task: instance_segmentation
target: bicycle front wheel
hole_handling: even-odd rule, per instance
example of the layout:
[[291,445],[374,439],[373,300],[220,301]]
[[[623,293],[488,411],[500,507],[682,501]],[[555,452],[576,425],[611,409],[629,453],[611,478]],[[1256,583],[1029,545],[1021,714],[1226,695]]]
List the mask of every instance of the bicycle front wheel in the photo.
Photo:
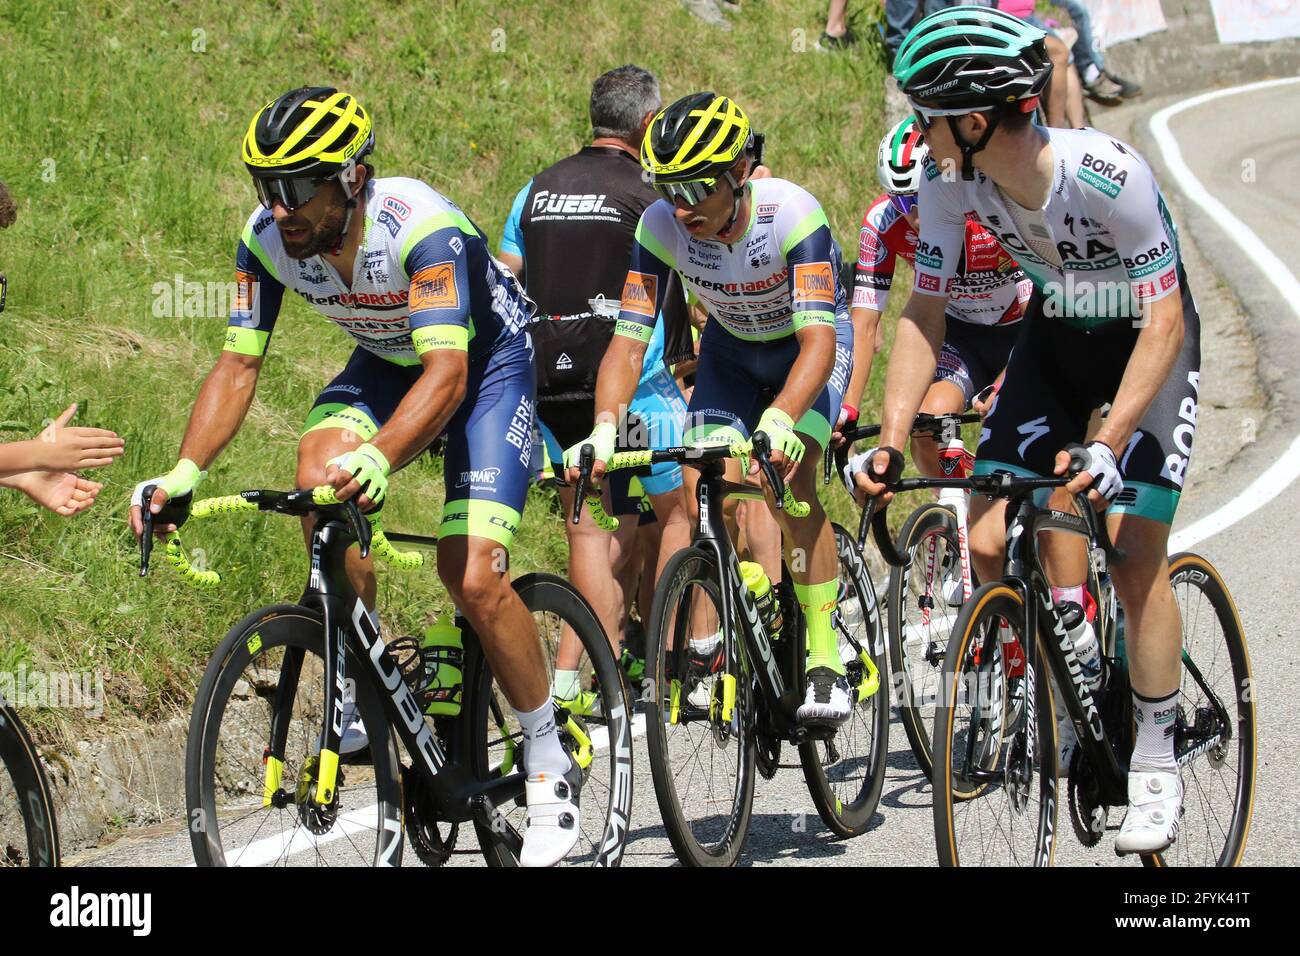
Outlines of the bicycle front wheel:
[[899,535],[898,551],[908,559],[906,565],[890,569],[888,608],[889,655],[900,719],[920,771],[929,778],[933,771],[932,743],[936,705],[942,673],[943,659],[958,611],[951,600],[961,601],[959,572],[954,579],[953,568],[960,568],[956,518],[951,510],[934,502],[918,507],[907,519]]
[[[382,703],[371,680],[355,681],[355,705],[370,739],[365,763],[342,756],[334,798],[323,806],[314,799],[320,767],[320,739],[324,718],[323,624],[319,613],[297,605],[279,605],[251,613],[231,629],[212,656],[196,696],[185,756],[187,817],[195,862],[201,866],[359,866],[400,865],[403,846],[401,795],[396,748]],[[349,644],[346,671],[353,675],[368,674],[369,664],[355,658]]]
[[723,640],[718,650],[697,655],[688,644],[724,632],[720,573],[713,553],[693,546],[678,552],[668,562],[656,588],[647,635],[647,673],[652,678],[645,708],[647,747],[658,805],[673,849],[683,863],[699,866],[731,866],[737,861],[747,835],[752,807],[756,749],[751,681],[736,650],[737,628],[729,625],[733,643]]
[[1023,600],[1017,591],[998,581],[979,588],[959,613],[945,654],[934,728],[934,826],[940,865],[1052,865],[1057,817],[1055,719],[1047,661],[1040,641],[1032,676],[1016,643],[1025,648]]
[[[581,650],[577,666],[582,688],[572,702],[555,701],[555,719],[562,741],[574,761],[584,770],[579,806],[579,841],[563,862],[567,865],[617,866],[621,862],[628,833],[633,792],[632,759],[632,715],[621,670],[594,611],[569,582],[553,574],[532,573],[515,580],[514,587],[535,621],[547,666],[547,680],[554,687],[554,666],[562,630],[566,624],[577,637]],[[523,735],[511,705],[495,681],[476,640],[473,655],[467,642],[466,703],[471,718],[465,724],[476,779],[486,782],[523,769]],[[479,844],[489,866],[513,866],[518,864],[508,842],[485,825],[475,823]],[[519,799],[497,806],[501,823],[520,837],[524,831],[523,774],[519,774]]]
[[812,740],[800,745],[801,764],[813,800],[826,827],[841,837],[854,837],[866,832],[877,807],[884,781],[888,751],[889,712],[884,645],[874,588],[853,536],[838,524],[833,526],[839,558],[839,590],[836,619],[840,651],[856,701],[848,722],[829,740]]
[[1170,558],[1170,578],[1182,623],[1182,672],[1174,736],[1184,787],[1183,815],[1176,842],[1163,853],[1142,857],[1147,865],[1235,866],[1240,863],[1245,850],[1252,812],[1256,764],[1255,715],[1252,671],[1241,622],[1230,593],[1216,569],[1200,555],[1182,553]]
[[59,865],[60,851],[53,802],[37,751],[25,729],[11,708],[0,697],[0,867],[53,867]]

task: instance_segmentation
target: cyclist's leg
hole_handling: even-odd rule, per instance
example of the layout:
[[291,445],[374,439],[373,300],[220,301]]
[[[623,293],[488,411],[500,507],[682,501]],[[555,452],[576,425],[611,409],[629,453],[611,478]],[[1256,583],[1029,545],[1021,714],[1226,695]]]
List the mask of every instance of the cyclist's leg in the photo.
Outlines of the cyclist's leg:
[[[611,642],[618,641],[618,593],[611,571],[611,536],[599,528],[587,508],[582,509],[577,526],[570,521],[574,502],[574,488],[562,485],[556,488],[561,504],[562,522],[569,554],[568,572],[570,580],[591,605]],[[561,461],[562,449],[582,439],[581,423],[594,419],[593,401],[578,400],[574,402],[546,403],[539,406],[538,423],[549,459]],[[567,700],[574,696],[570,691],[578,678],[576,669],[581,652],[581,644],[568,626],[562,629],[555,665],[557,695]],[[605,510],[612,513],[607,481],[601,497]]]
[[1126,552],[1126,558],[1112,569],[1116,590],[1125,611],[1127,656],[1138,734],[1130,764],[1130,807],[1115,846],[1119,852],[1151,852],[1168,846],[1176,835],[1182,791],[1174,755],[1174,734],[1181,677],[1181,620],[1168,578],[1167,540],[1185,478],[1195,435],[1199,382],[1199,316],[1181,267],[1178,276],[1182,291],[1184,338],[1178,359],[1122,455],[1120,463],[1126,487],[1113,504],[1108,519],[1117,546]]
[[785,510],[773,511],[785,534],[792,559],[790,563],[796,595],[803,609],[807,628],[807,671],[824,668],[842,676],[845,670],[838,648],[838,639],[831,621],[838,593],[838,556],[831,526],[817,494],[821,476],[819,465],[837,419],[852,366],[852,328],[846,319],[837,324],[836,356],[830,377],[811,407],[796,424],[796,429],[805,445],[804,459],[791,477],[790,484],[796,499],[809,503],[810,511],[804,518],[794,518]]
[[[459,610],[476,630],[497,681],[517,712],[532,713],[550,704],[545,666],[534,620],[510,584],[509,551],[520,522],[528,484],[531,450],[529,441],[521,448],[502,440],[503,434],[530,434],[534,383],[531,353],[520,348],[471,365],[466,399],[447,425],[445,463],[446,498],[438,535],[438,569]],[[544,768],[561,772],[568,766],[566,755],[561,765]],[[529,746],[526,739],[525,760],[527,766]]]
[[[648,565],[644,572],[656,581],[660,571],[672,555],[690,544],[690,524],[683,489],[683,468],[675,463],[654,465],[649,475],[641,476],[640,482],[651,503],[659,529],[659,546],[653,571]],[[665,368],[641,383],[631,405],[646,429],[646,447],[659,449],[683,445],[687,406],[676,382]],[[642,610],[648,615],[649,603]]]
[[[354,351],[345,367],[318,396],[308,417],[298,447],[296,482],[297,488],[310,488],[324,483],[327,461],[354,449],[360,444],[370,440],[393,413],[420,371],[418,366],[409,369],[386,361],[359,347]],[[349,580],[371,613],[375,613],[376,587],[372,559],[361,559],[356,549],[349,549],[345,559]],[[302,520],[305,541],[309,547],[314,523],[310,517]]]

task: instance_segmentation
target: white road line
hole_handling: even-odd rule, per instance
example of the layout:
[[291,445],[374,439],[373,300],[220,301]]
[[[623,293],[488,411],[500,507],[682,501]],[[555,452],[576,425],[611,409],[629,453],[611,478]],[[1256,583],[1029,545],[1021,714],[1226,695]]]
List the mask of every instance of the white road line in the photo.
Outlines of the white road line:
[[[316,837],[301,827],[281,831],[239,848],[232,848],[225,856],[242,868],[268,865],[297,853],[310,852],[353,833],[374,831],[378,804],[373,804],[342,814],[328,833]],[[608,731],[603,725],[592,729],[590,736],[595,750],[599,752],[608,749]],[[633,738],[644,735],[646,722],[644,714],[635,714],[632,721],[631,732]]]
[[[1183,160],[1181,150],[1169,128],[1169,120],[1183,111],[1223,97],[1300,82],[1300,76],[1248,84],[1198,95],[1160,110],[1149,119],[1149,126],[1171,175],[1188,198],[1211,216],[1272,284],[1300,324],[1300,283],[1291,271],[1248,226],[1235,216],[1203,186]],[[1235,497],[1215,511],[1171,535],[1168,547],[1171,553],[1187,549],[1233,525],[1272,500],[1300,476],[1300,436],[1297,436],[1285,453]]]

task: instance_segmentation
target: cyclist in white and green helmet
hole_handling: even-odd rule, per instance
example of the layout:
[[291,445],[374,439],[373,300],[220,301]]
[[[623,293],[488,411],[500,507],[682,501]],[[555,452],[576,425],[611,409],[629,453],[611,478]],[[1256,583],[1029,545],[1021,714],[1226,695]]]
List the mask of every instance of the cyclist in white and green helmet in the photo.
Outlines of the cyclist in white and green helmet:
[[[893,74],[909,99],[940,169],[961,163],[961,176],[938,176],[921,183],[917,270],[913,294],[903,311],[887,376],[880,450],[871,461],[872,478],[896,475],[911,422],[929,385],[945,330],[945,313],[968,218],[987,226],[1030,275],[1036,288],[979,445],[976,473],[1065,474],[1067,444],[1087,439],[1091,465],[1068,485],[1107,507],[1110,533],[1127,558],[1112,571],[1126,613],[1128,657],[1138,732],[1130,766],[1128,811],[1115,844],[1118,853],[1158,853],[1176,839],[1183,795],[1173,740],[1180,674],[1181,627],[1166,560],[1169,530],[1187,470],[1195,428],[1199,381],[1199,320],[1180,258],[1175,228],[1150,168],[1133,148],[1093,129],[1050,129],[1034,125],[1031,116],[1051,72],[1042,31],[997,10],[956,6],[923,19],[900,47]],[[972,502],[971,547],[982,580],[1000,576],[1005,504],[977,499]],[[1083,604],[1087,554],[1076,541],[1046,543],[1056,602]],[[1091,414],[1105,403],[1111,408],[1094,435],[1086,435]],[[871,481],[868,492],[883,493],[883,485]]]

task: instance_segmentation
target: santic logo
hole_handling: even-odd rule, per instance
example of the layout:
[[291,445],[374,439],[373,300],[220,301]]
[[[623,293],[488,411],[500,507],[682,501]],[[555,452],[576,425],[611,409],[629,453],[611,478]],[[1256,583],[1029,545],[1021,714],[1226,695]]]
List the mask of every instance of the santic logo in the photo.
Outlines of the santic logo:
[[494,484],[501,470],[497,467],[489,467],[491,468],[470,470],[461,472],[456,487],[462,487],[471,484]]

